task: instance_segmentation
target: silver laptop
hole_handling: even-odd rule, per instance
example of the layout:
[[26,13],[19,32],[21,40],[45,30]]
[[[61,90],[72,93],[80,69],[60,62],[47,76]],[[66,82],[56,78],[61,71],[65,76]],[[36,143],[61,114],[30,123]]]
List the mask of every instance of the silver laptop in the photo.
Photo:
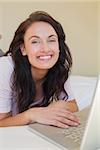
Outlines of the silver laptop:
[[80,118],[81,122],[81,124],[77,127],[71,127],[67,129],[64,129],[52,126],[45,125],[37,123],[31,124],[29,126],[29,130],[35,133],[56,145],[62,149],[60,150],[96,150],[100,148],[100,108],[97,107],[100,107],[100,76],[95,90],[95,91],[93,99],[91,106],[88,107],[83,110],[76,113],[76,115]]

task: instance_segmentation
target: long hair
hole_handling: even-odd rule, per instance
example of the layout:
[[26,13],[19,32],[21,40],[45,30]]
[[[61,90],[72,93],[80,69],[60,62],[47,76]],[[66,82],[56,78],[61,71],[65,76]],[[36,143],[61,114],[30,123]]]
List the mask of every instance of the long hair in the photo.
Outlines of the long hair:
[[[53,99],[54,96],[58,101],[59,99],[60,93],[63,91],[67,97],[68,99],[68,95],[64,88],[64,84],[68,77],[71,70],[72,64],[72,59],[70,51],[68,47],[65,42],[65,34],[62,27],[60,23],[53,18],[47,13],[43,11],[37,11],[33,13],[25,20],[25,21],[21,23],[16,31],[13,39],[10,45],[9,49],[6,54],[6,55],[10,54],[12,57],[14,64],[13,78],[12,91],[15,94],[12,94],[12,96],[14,95],[17,101],[18,109],[19,112],[22,112],[28,109],[31,104],[32,104],[36,107],[45,106],[47,106]],[[46,76],[42,86],[43,88],[44,97],[42,101],[35,104],[34,101],[36,94],[36,88],[34,80],[31,73],[31,66],[28,60],[27,56],[23,56],[20,48],[21,46],[24,42],[24,35],[27,30],[34,22],[38,22],[39,21],[43,21],[49,23],[54,29],[58,36],[59,47],[60,51],[58,60],[54,66],[50,69],[49,70]]]

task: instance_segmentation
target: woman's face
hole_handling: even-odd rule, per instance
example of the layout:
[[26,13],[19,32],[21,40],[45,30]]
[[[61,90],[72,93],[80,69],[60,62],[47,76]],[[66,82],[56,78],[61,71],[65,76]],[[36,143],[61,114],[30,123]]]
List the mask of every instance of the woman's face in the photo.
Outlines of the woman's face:
[[24,36],[24,44],[21,48],[22,53],[24,56],[27,55],[30,63],[32,67],[32,68],[41,69],[45,69],[47,70],[53,67],[57,61],[59,56],[59,47],[58,38],[57,34],[54,29],[50,24],[45,22],[39,21],[34,23],[29,27]]

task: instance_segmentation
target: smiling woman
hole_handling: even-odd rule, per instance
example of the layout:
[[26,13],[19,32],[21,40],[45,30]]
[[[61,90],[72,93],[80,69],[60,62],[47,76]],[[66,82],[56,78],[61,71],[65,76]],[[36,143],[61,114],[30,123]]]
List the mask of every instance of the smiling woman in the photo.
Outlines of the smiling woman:
[[[26,32],[24,38],[24,43],[21,48],[22,53],[24,56],[27,55],[30,63],[32,66],[33,73],[34,71],[34,67],[40,69],[45,69],[47,70],[54,66],[54,65],[57,61],[59,56],[59,47],[57,34],[52,26],[48,23],[41,21],[40,22],[36,22],[31,25],[30,27]],[[45,74],[44,75],[45,77]]]
[[[0,58],[0,119],[0,126],[23,125],[36,122],[44,124],[57,126],[59,127],[66,128],[69,126],[78,126],[79,122],[78,118],[72,113],[78,110],[77,104],[70,87],[69,78],[69,74],[71,70],[72,64],[72,59],[70,51],[68,47],[65,42],[65,35],[61,24],[44,11],[38,11],[33,13],[23,22],[20,25],[16,31],[13,39],[10,45],[9,49],[4,56]],[[64,86],[66,81],[66,90]]]

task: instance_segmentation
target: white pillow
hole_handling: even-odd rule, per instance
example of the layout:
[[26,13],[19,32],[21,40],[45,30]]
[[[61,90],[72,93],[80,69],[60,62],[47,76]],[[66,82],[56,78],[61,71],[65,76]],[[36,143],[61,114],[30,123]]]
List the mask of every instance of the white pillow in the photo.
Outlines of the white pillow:
[[93,96],[94,94],[97,81],[97,77],[93,77],[81,76],[77,76],[71,75],[70,78],[70,84],[74,95],[78,105],[79,109],[80,110],[81,110],[87,106],[90,105],[93,98]]

